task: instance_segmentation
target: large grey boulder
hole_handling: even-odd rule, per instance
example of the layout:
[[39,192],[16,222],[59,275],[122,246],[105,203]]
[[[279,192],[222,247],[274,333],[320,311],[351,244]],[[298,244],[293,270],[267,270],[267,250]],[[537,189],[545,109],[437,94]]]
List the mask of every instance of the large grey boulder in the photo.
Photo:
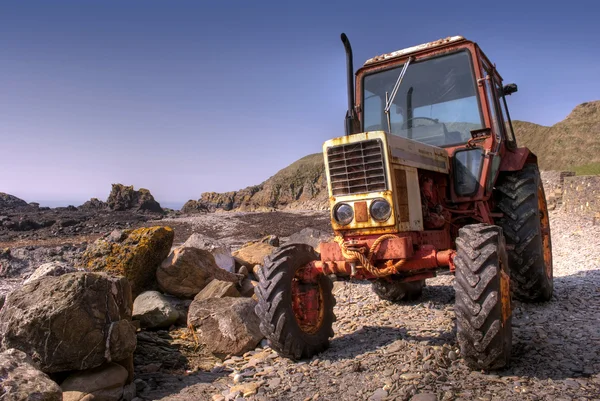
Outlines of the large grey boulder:
[[119,401],[123,394],[125,384],[128,378],[128,371],[123,367],[115,363],[111,363],[89,370],[76,372],[68,377],[62,382],[61,387],[63,391],[63,401],[90,401],[94,400],[111,401]]
[[139,295],[135,300],[133,306],[133,313],[132,318],[135,320],[139,320],[141,327],[148,328],[163,328],[168,327],[175,323],[178,319],[179,313],[175,307],[173,307],[169,300],[160,293],[156,291],[148,291]]
[[30,358],[23,352],[16,349],[8,349],[0,354],[0,400],[5,401],[62,401],[62,389],[44,373],[38,370],[33,364]]
[[188,311],[188,322],[196,331],[201,343],[205,344],[209,351],[218,355],[225,355],[229,354],[240,355],[256,347],[263,337],[259,327],[260,321],[254,311],[256,301],[251,298],[239,298],[228,297],[224,298],[212,298],[203,300],[193,301]]
[[156,276],[159,287],[163,292],[183,298],[192,298],[202,290],[212,279],[216,279],[237,283],[239,280],[236,275],[222,269],[217,265],[214,257],[209,251],[191,247],[181,247],[173,250],[163,262],[156,272]]
[[54,261],[56,262],[52,262],[43,264],[36,269],[31,275],[31,276],[24,281],[23,284],[27,284],[44,277],[55,276],[59,276],[68,273],[76,272],[78,270],[64,262]]
[[207,250],[213,255],[216,264],[222,269],[232,273],[235,273],[235,261],[231,253],[231,249],[228,247],[221,244],[215,240],[198,233],[193,233],[184,243],[181,247],[190,247]]
[[15,290],[7,296],[4,307],[0,311],[0,349],[18,348],[30,355],[36,366],[46,373],[90,369],[111,361],[122,361],[131,357],[136,345],[135,327],[131,323],[132,304],[131,289],[127,280],[122,277],[111,277],[103,274],[78,272],[34,281]]

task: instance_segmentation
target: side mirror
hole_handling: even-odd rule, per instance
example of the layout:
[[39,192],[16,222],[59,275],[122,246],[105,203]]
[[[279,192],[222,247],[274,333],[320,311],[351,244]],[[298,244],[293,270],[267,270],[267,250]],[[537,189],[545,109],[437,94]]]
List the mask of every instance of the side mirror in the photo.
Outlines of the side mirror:
[[512,83],[505,85],[503,88],[503,94],[506,95],[510,95],[513,93],[517,92],[518,90],[517,84],[513,83]]

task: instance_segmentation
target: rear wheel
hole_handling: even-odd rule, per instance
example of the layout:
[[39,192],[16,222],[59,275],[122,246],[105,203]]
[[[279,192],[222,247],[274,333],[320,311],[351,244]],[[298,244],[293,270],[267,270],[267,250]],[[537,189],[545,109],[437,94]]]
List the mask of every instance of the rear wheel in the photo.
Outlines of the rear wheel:
[[372,284],[372,288],[375,293],[380,299],[392,302],[397,302],[405,300],[408,301],[415,300],[421,297],[423,288],[425,284],[425,280],[421,280],[409,282],[399,282],[391,280],[381,279],[377,279]]
[[463,359],[471,368],[492,370],[505,367],[509,364],[512,342],[510,283],[504,239],[501,228],[493,225],[475,224],[461,228],[456,243],[457,253],[454,261],[456,268],[455,285],[456,297],[455,311],[457,322],[457,338]]
[[326,349],[329,345],[329,338],[334,335],[332,326],[335,319],[333,309],[335,302],[332,292],[332,282],[327,276],[320,274],[308,282],[303,278],[311,275],[302,274],[304,269],[310,269],[309,264],[319,258],[311,246],[303,244],[293,244],[284,247],[266,259],[263,267],[257,271],[259,282],[255,289],[258,300],[255,310],[261,321],[260,328],[263,335],[270,341],[271,347],[281,355],[293,359],[308,358]]
[[497,220],[498,225],[502,227],[509,247],[508,252],[514,295],[521,300],[530,302],[547,301],[551,299],[553,291],[553,276],[552,251],[549,218],[543,186],[538,168],[535,164],[527,164],[521,171],[503,173],[499,178],[496,187],[496,198],[499,211],[503,213],[503,217]]

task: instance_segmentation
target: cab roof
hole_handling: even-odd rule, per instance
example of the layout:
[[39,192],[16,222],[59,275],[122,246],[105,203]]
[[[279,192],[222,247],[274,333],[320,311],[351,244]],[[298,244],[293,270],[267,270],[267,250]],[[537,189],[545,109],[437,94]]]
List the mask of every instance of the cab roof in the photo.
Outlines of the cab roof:
[[397,58],[419,51],[432,48],[440,47],[448,44],[467,40],[462,36],[451,36],[431,42],[407,48],[389,53],[383,54],[372,58],[367,60],[364,65],[366,66],[371,64],[378,63],[391,59]]

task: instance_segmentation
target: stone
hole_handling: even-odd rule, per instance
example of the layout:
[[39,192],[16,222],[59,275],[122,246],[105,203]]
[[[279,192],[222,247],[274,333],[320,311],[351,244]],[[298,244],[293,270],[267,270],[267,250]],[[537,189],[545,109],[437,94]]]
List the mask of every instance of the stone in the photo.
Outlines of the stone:
[[239,392],[242,393],[243,397],[248,397],[257,393],[257,391],[263,383],[262,381],[257,381],[259,382],[253,382],[241,383],[234,386],[230,388],[230,393],[235,393]]
[[136,346],[135,328],[131,323],[132,304],[131,291],[127,279],[97,273],[78,272],[34,281],[13,291],[8,295],[5,305],[0,312],[0,349],[17,348],[27,353],[41,370],[47,373],[90,369],[111,361],[125,360],[131,356]]
[[117,363],[109,363],[108,364],[92,369],[77,372],[69,376],[62,382],[61,387],[63,391],[63,401],[89,401],[93,400],[114,401],[119,401],[123,394],[124,386],[128,378],[128,371]]
[[132,318],[139,321],[142,328],[167,328],[174,324],[179,319],[179,313],[163,295],[156,291],[145,291],[134,299]]
[[122,399],[124,401],[132,401],[136,396],[136,387],[135,383],[132,382],[125,386],[124,385]]
[[255,348],[263,338],[259,328],[260,322],[254,310],[256,301],[251,298],[237,298],[228,297],[224,298],[213,298],[192,302],[188,315],[188,322],[196,331],[200,342],[204,344],[211,353],[224,355],[228,354],[240,355]]
[[142,188],[136,191],[133,186],[127,186],[120,184],[112,184],[111,192],[106,202],[109,208],[114,211],[134,210],[135,211],[147,211],[157,213],[164,213],[164,211],[152,195],[149,190]]
[[242,281],[240,292],[241,296],[246,297],[252,297],[255,293],[255,288],[258,284],[258,282],[247,278]]
[[436,394],[432,393],[420,393],[416,394],[410,398],[410,401],[436,401],[438,400]]
[[298,232],[291,235],[286,242],[286,244],[307,244],[311,246],[319,253],[320,247],[320,243],[330,241],[333,239],[333,235],[329,233],[312,228],[308,227]]
[[380,401],[387,397],[388,396],[388,392],[385,390],[381,388],[380,388],[376,390],[375,391],[369,398],[369,401]]
[[251,269],[256,265],[264,265],[264,258],[268,256],[274,252],[277,248],[267,243],[259,242],[257,243],[253,243],[247,246],[241,248],[233,253],[234,258],[239,261],[239,263]]
[[16,349],[8,349],[0,354],[0,399],[3,401],[61,401],[63,398],[61,388],[44,373],[37,369],[34,365],[32,360],[23,352]]
[[54,262],[46,263],[39,266],[31,275],[31,276],[24,281],[23,284],[27,284],[33,281],[44,277],[51,276],[59,276],[67,273],[71,273],[77,271],[76,269],[68,264],[63,262],[56,261]]
[[96,272],[105,272],[115,275],[125,276],[131,283],[132,292],[134,297],[144,291],[156,289],[156,270],[168,255],[171,248],[174,236],[174,231],[170,227],[154,226],[156,227],[141,228],[119,232],[114,232],[99,239],[89,246],[81,257],[78,266]]
[[175,324],[180,326],[187,327],[187,316],[190,304],[191,304],[192,300],[188,299],[181,299],[171,295],[163,294],[163,296],[171,305],[171,306],[177,310],[179,316]]
[[191,247],[181,247],[173,250],[157,270],[156,276],[160,290],[172,295],[183,298],[192,298],[202,290],[208,283],[214,279],[236,283],[238,282],[238,277],[234,274],[217,267],[214,257],[209,251]]
[[211,298],[238,297],[240,297],[240,293],[236,288],[235,283],[218,280],[213,280],[193,298],[196,301]]

